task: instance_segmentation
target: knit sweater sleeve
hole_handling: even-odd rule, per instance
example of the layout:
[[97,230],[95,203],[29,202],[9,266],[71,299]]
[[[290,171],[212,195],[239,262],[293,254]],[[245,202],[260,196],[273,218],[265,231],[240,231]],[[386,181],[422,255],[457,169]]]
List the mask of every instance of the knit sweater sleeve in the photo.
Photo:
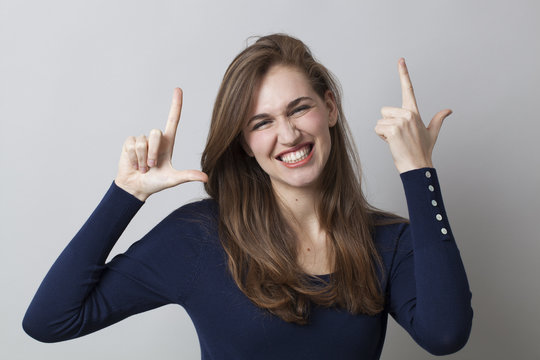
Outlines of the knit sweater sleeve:
[[[171,214],[123,254],[118,255],[108,263],[105,262],[113,246],[143,203],[113,183],[104,197],[92,214],[55,262],[42,282],[25,315],[23,322],[23,328],[29,335],[42,342],[56,342],[82,336],[110,325],[131,315],[174,302],[181,303],[181,296],[189,287],[199,250],[188,241],[179,241],[178,237],[182,230],[177,220],[182,208]],[[175,281],[174,286],[170,284],[167,275],[170,271],[184,272],[183,281]],[[179,263],[172,267],[171,246],[180,247],[180,258],[176,259]]]
[[418,344],[434,355],[444,355],[458,351],[466,344],[471,330],[473,311],[471,305],[471,294],[465,270],[446,215],[436,171],[430,167],[402,173],[401,176],[409,210],[410,224],[404,227],[396,245],[395,261],[390,276],[390,313],[402,327],[406,329]]

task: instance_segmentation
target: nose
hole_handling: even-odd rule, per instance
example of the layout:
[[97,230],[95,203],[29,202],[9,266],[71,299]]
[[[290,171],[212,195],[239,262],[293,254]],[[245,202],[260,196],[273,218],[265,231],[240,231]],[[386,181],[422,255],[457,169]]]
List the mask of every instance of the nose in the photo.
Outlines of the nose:
[[282,144],[289,146],[297,145],[296,144],[300,138],[300,132],[296,127],[293,121],[291,121],[288,117],[282,116],[278,121],[278,141]]

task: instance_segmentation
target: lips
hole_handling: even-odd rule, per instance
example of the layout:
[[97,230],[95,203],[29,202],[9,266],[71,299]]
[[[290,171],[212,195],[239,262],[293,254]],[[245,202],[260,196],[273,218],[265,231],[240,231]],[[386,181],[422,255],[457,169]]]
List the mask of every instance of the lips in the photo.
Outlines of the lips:
[[288,165],[292,165],[297,164],[302,162],[310,156],[312,151],[313,145],[312,143],[305,143],[297,146],[281,153],[276,156],[276,159]]

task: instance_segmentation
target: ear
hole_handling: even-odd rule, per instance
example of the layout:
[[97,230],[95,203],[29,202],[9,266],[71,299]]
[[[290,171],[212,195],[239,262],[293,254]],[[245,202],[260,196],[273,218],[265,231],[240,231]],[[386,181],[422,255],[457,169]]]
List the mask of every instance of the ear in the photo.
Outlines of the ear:
[[324,101],[328,111],[329,121],[329,127],[333,127],[337,122],[338,118],[338,110],[336,100],[334,95],[332,91],[328,90],[325,92]]
[[254,155],[250,148],[245,140],[244,135],[243,133],[240,133],[239,138],[240,143],[244,151],[245,151],[248,156],[253,157]]

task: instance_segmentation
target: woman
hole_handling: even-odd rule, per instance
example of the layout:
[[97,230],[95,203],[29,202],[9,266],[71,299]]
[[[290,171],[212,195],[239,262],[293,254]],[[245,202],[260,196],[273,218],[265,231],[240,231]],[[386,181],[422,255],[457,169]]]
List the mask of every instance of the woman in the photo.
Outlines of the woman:
[[[385,107],[375,130],[388,144],[403,182],[410,215],[410,222],[370,207],[362,194],[357,157],[342,111],[339,90],[329,71],[313,59],[305,44],[284,34],[265,36],[239,54],[226,72],[215,103],[209,135],[202,159],[202,170],[178,171],[171,167],[171,156],[182,103],[181,89],[175,89],[166,131],[152,130],[148,137],[128,138],[123,147],[117,177],[97,209],[53,265],[27,311],[23,325],[27,332],[40,341],[51,342],[82,336],[132,315],[173,302],[182,305],[193,320],[199,337],[203,359],[379,359],[389,313],[431,354],[447,354],[457,351],[467,342],[472,320],[471,295],[460,256],[448,224],[431,155],[442,121],[451,111],[439,111],[426,129],[420,118],[405,63],[401,58],[398,64],[403,92],[403,108]],[[137,211],[151,194],[187,181],[203,181],[210,198],[180,207],[123,254],[104,264],[110,249]]]

